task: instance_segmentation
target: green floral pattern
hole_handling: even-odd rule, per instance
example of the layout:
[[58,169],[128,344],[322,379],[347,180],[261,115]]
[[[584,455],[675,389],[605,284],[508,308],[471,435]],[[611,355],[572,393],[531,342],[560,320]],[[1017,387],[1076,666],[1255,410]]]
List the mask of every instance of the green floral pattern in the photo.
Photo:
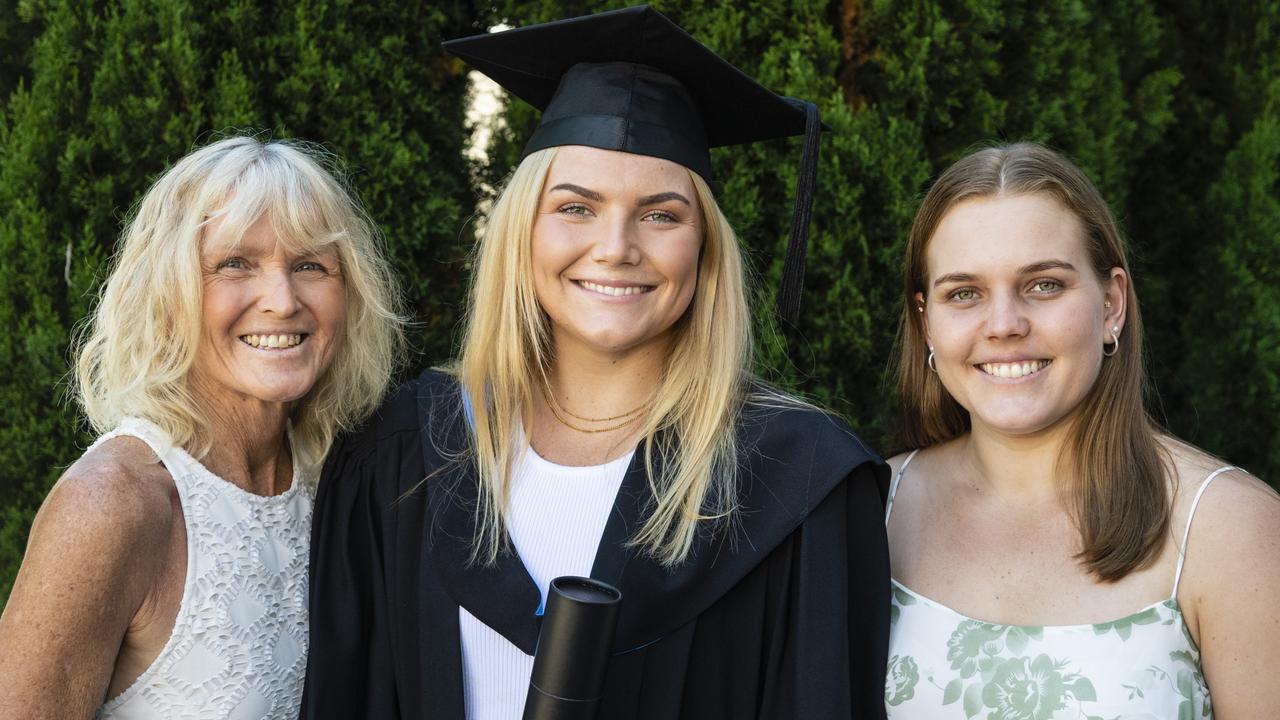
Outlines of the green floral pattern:
[[892,598],[890,657],[886,682],[886,703],[889,717],[925,720],[945,718],[999,720],[1212,720],[1212,709],[1197,650],[1186,630],[1177,604],[1172,598],[1115,621],[1089,625],[1032,627],[994,624],[968,618],[894,583]]

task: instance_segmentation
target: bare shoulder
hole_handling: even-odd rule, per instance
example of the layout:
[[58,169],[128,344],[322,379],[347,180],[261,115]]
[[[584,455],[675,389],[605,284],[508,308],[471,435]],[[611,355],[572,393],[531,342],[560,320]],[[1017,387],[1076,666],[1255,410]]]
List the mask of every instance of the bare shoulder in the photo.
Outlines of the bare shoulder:
[[[1216,587],[1238,587],[1242,575],[1261,578],[1268,568],[1280,569],[1280,495],[1260,479],[1241,469],[1233,468],[1217,473],[1211,484],[1200,491],[1207,478],[1230,464],[1179,441],[1166,441],[1176,476],[1173,529],[1181,536],[1189,519],[1191,526],[1186,548],[1188,568],[1198,571],[1187,578],[1209,592]],[[1202,495],[1191,516],[1192,504],[1197,493]],[[1276,572],[1274,580],[1280,583],[1280,572]]]
[[926,447],[908,451],[898,454],[887,460],[892,472],[895,476],[909,465],[912,472],[922,471],[928,472],[930,468],[940,461],[945,462],[944,458],[951,452],[956,443],[955,439]]
[[1196,509],[1193,524],[1198,527],[1217,524],[1224,521],[1232,525],[1253,520],[1259,520],[1280,531],[1280,494],[1261,480],[1242,469],[1233,467],[1230,463],[1174,438],[1162,438],[1162,444],[1169,453],[1175,480],[1174,512],[1177,526],[1182,525],[1194,499],[1209,476],[1214,476],[1212,484],[1206,488]]
[[32,531],[32,540],[49,540],[57,542],[88,541],[100,552],[135,547],[153,548],[168,538],[174,513],[176,489],[167,471],[147,445],[132,437],[117,437],[107,441],[89,451],[72,465],[55,484],[38,513]]
[[173,500],[176,490],[166,470],[146,445],[132,438],[114,438],[92,449],[67,470],[52,489],[35,518],[24,558],[0,620],[0,715],[11,716],[12,708],[24,708],[23,717],[87,717],[102,700],[128,628],[146,601],[162,569],[180,510]]

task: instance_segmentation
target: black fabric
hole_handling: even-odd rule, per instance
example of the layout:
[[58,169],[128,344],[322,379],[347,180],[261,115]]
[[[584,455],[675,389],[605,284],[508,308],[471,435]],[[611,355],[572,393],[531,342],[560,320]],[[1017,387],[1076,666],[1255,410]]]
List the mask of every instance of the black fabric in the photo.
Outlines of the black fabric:
[[[840,422],[811,409],[750,409],[738,427],[744,470],[741,512],[735,531],[701,537],[690,560],[672,571],[623,546],[643,514],[647,488],[640,451],[626,474],[590,575],[619,587],[624,598],[599,717],[620,720],[780,718],[882,718],[889,610],[889,569],[882,515],[887,479],[885,466]],[[474,477],[456,457],[466,438],[457,384],[447,377],[430,372],[401,388],[364,430],[331,453],[320,483],[314,520],[311,575],[311,639],[303,718],[464,718],[458,612],[460,605],[531,655],[537,639],[539,593],[517,556],[507,553],[494,568],[467,564],[475,489]]]
[[806,126],[805,111],[765,88],[711,51],[659,12],[640,6],[447,41],[443,47],[544,113],[525,149],[525,154],[556,145],[583,145],[658,157],[678,162],[713,183],[708,148],[803,134]]

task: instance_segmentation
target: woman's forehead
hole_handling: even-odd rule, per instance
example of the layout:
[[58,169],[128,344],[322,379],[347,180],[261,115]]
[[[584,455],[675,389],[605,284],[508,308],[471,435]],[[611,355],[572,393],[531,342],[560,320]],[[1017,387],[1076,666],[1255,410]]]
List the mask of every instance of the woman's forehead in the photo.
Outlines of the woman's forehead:
[[279,248],[292,255],[311,255],[337,253],[335,237],[330,233],[323,237],[316,237],[312,234],[290,232],[267,213],[247,221],[227,215],[215,217],[206,224],[201,235],[200,250],[202,254],[214,255],[232,252],[262,256],[272,255]]
[[693,183],[688,169],[670,160],[614,150],[607,150],[584,146],[565,146],[558,149],[549,169],[543,192],[547,192],[563,181],[591,189],[602,194],[633,192],[648,194],[670,190],[682,190],[687,194],[693,192]]
[[1081,223],[1075,215],[1054,198],[1041,193],[967,199],[953,206],[940,221],[926,248],[926,262],[931,276],[953,272],[976,272],[985,268],[994,271],[1010,268],[1019,268],[1050,260],[1061,260],[1080,267],[1088,264]]

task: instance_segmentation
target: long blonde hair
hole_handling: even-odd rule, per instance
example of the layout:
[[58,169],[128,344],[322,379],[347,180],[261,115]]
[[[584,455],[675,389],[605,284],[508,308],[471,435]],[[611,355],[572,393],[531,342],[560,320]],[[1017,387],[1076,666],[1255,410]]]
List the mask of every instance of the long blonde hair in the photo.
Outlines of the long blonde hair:
[[[1155,561],[1168,527],[1171,501],[1166,468],[1156,435],[1156,425],[1144,407],[1146,385],[1141,315],[1132,279],[1127,287],[1125,330],[1112,357],[1105,358],[1096,382],[1081,403],[1058,462],[1058,470],[1075,478],[1069,501],[1084,544],[1078,557],[1100,579],[1111,582]],[[956,162],[940,176],[923,199],[909,234],[904,269],[904,301],[899,324],[900,350],[897,369],[902,423],[899,436],[907,448],[927,447],[970,431],[969,415],[927,367],[928,342],[914,306],[916,293],[928,294],[927,246],[943,217],[956,205],[966,199],[1039,193],[1053,198],[1079,219],[1093,272],[1105,282],[1112,268],[1121,267],[1131,279],[1122,237],[1105,201],[1082,171],[1059,154],[1032,142],[981,149]]]
[[163,428],[174,442],[201,457],[208,452],[207,419],[192,394],[189,374],[198,348],[201,325],[202,290],[199,250],[204,230],[214,218],[223,221],[219,232],[237,241],[257,219],[268,216],[278,237],[295,252],[336,248],[346,293],[346,323],[332,363],[292,411],[296,455],[302,468],[312,472],[321,462],[337,432],[351,428],[375,409],[403,352],[403,317],[397,284],[383,254],[377,229],[331,170],[330,158],[320,147],[297,141],[265,141],[243,136],[224,139],[188,154],[160,177],[139,202],[127,224],[95,308],[80,330],[75,357],[74,390],[93,429],[101,434],[127,416],[141,416]]
[[[629,542],[662,563],[673,566],[687,557],[701,521],[728,521],[737,506],[737,471],[735,424],[748,388],[752,341],[743,263],[736,237],[704,180],[690,172],[703,216],[705,233],[695,295],[685,315],[677,322],[672,350],[641,433],[652,498],[647,518]],[[553,357],[548,322],[533,293],[530,239],[537,206],[556,148],[533,152],[517,167],[495,204],[477,249],[460,356],[451,369],[469,398],[472,410],[470,458],[480,479],[473,561],[492,563],[506,548],[503,520],[509,499],[513,462],[525,448],[519,445],[521,418],[528,418]]]

